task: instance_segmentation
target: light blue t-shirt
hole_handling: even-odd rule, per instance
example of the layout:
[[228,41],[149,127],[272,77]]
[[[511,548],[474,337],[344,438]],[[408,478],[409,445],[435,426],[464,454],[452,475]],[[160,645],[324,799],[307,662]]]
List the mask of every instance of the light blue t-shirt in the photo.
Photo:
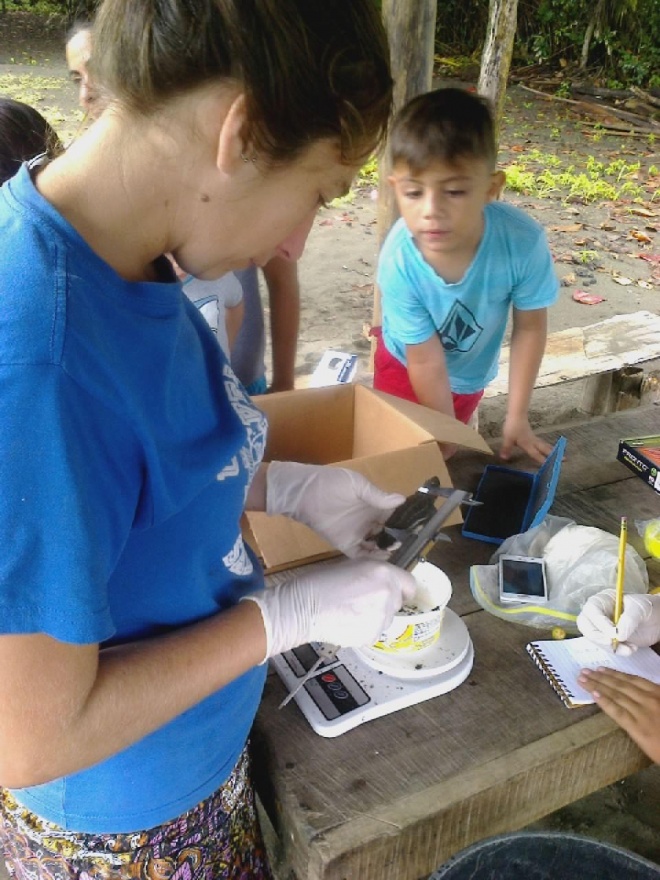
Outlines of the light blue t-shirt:
[[514,206],[497,201],[486,204],[484,211],[484,232],[474,258],[462,279],[456,283],[445,283],[424,259],[402,218],[397,221],[385,240],[379,257],[377,277],[382,299],[382,330],[384,343],[389,352],[406,365],[406,345],[421,344],[438,332],[445,351],[451,389],[454,393],[469,394],[483,390],[497,375],[499,355],[511,306],[524,311],[551,306],[556,300],[559,286],[544,231],[538,223]]
[[[25,165],[0,191],[0,556],[0,633],[45,633],[61,641],[109,645],[148,638],[214,615],[263,585],[261,567],[241,538],[239,523],[248,487],[264,451],[267,424],[235,377],[206,322],[176,283],[129,283],[118,276],[36,190]],[[91,768],[50,783],[15,791],[18,801],[47,820],[80,832],[129,832],[169,821],[210,795],[228,777],[243,748],[261,696],[266,667],[252,669],[141,741]]]

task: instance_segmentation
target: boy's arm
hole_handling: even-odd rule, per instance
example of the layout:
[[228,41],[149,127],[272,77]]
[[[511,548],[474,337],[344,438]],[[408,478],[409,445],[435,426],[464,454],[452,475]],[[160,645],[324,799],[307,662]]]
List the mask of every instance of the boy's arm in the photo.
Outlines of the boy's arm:
[[454,409],[444,351],[438,335],[434,335],[423,343],[406,346],[406,354],[408,374],[412,387],[420,404],[454,417]]
[[[454,418],[455,414],[444,350],[438,336],[434,335],[424,343],[406,346],[407,369],[410,382],[420,404],[446,414]],[[445,459],[450,458],[455,452],[457,447],[453,444],[442,444],[442,451]]]
[[537,462],[542,463],[553,448],[534,434],[529,424],[528,417],[529,404],[544,351],[547,332],[547,312],[545,308],[530,310],[520,310],[513,307],[513,328],[510,349],[510,360],[507,414],[503,430],[503,442],[500,453],[501,458],[508,459],[514,446],[518,446]]
[[270,387],[270,391],[280,391],[294,389],[294,375],[299,327],[300,297],[297,264],[279,257],[274,257],[262,268],[268,290],[270,310],[270,324],[272,348],[272,381]]
[[622,727],[646,755],[656,763],[660,763],[660,685],[638,677],[607,669],[601,668],[597,670],[583,670],[579,680],[580,684],[592,694],[598,706],[613,720]]

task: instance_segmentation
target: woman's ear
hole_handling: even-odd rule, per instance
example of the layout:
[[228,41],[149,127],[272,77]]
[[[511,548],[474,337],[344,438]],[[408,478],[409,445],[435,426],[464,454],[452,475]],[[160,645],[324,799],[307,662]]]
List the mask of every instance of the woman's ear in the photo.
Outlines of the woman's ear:
[[245,134],[248,128],[245,96],[241,91],[231,102],[219,132],[217,157],[216,162],[218,169],[227,173],[233,172],[247,161],[247,157],[251,158],[252,148],[246,141]]
[[506,175],[504,171],[498,170],[491,175],[491,182],[488,193],[488,201],[499,200],[500,198],[506,182]]

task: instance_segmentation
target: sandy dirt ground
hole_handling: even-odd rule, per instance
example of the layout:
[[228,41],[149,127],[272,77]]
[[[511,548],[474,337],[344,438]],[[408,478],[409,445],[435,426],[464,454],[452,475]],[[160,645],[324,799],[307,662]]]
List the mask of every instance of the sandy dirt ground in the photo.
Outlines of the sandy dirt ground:
[[[658,268],[660,208],[657,148],[649,139],[610,136],[567,112],[567,105],[541,100],[518,85],[510,88],[501,140],[500,160],[503,168],[534,155],[554,155],[564,168],[593,169],[596,161],[619,170],[622,184],[628,180],[634,194],[587,203],[580,196],[568,197],[559,188],[542,198],[505,191],[504,198],[528,211],[545,226],[562,283],[559,302],[550,312],[550,331],[584,326],[611,316],[643,309],[657,313],[660,296],[660,276]],[[369,369],[369,345],[363,330],[372,320],[374,274],[378,245],[376,193],[373,184],[364,183],[343,203],[320,212],[300,265],[303,305],[296,374],[303,384],[327,348],[359,354],[362,374]],[[39,23],[20,13],[0,17],[0,92],[35,104],[50,120],[67,143],[81,125],[73,86],[69,85],[63,60],[63,26],[56,20]],[[553,814],[533,827],[574,831],[624,846],[660,863],[660,771],[655,766]],[[531,417],[536,425],[547,426],[579,416],[580,383],[569,383],[535,394]],[[484,402],[479,416],[483,434],[497,436],[502,417],[504,398]],[[572,298],[576,290],[599,294],[604,299],[596,305],[583,305]]]

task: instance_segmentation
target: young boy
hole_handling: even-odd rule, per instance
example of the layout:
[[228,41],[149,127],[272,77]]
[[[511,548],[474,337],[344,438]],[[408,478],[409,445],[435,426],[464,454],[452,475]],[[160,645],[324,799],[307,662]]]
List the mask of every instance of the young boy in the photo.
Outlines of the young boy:
[[499,355],[511,307],[513,320],[507,413],[503,429],[502,458],[508,458],[516,445],[541,463],[552,448],[534,435],[528,422],[528,406],[546,343],[546,309],[557,300],[558,283],[543,229],[519,209],[496,200],[506,180],[503,172],[495,170],[496,148],[492,118],[485,99],[454,88],[432,91],[412,99],[395,118],[390,138],[392,173],[388,179],[394,190],[401,216],[388,235],[379,257],[378,282],[382,297],[382,331],[376,349],[374,387],[404,397],[468,422],[476,409],[486,385],[497,375]]

